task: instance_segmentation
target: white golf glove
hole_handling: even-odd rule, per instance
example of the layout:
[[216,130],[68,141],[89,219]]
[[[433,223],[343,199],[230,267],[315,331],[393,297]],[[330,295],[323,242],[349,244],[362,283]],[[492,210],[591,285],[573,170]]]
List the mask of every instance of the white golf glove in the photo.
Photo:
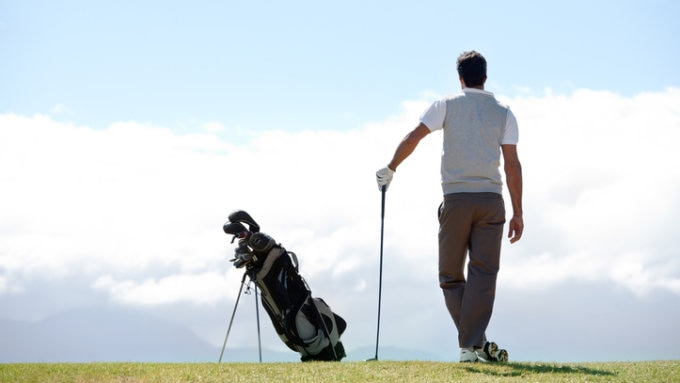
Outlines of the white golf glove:
[[381,190],[384,185],[386,191],[389,186],[391,182],[395,171],[391,169],[388,167],[384,167],[376,172],[376,178],[379,190]]

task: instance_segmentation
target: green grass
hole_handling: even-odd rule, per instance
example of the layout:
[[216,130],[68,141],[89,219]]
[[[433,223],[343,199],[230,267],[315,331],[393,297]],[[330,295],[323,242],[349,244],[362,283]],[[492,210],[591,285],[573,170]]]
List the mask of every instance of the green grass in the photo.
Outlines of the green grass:
[[308,382],[313,383],[338,382],[537,382],[680,382],[680,361],[668,361],[564,364],[552,363],[464,364],[458,363],[381,361],[377,362],[309,363],[240,363],[218,364],[207,363],[193,364],[133,363],[37,364],[0,364],[0,381],[9,383],[38,382],[42,383],[59,382],[145,383],[149,382],[245,382],[254,383],[277,382]]

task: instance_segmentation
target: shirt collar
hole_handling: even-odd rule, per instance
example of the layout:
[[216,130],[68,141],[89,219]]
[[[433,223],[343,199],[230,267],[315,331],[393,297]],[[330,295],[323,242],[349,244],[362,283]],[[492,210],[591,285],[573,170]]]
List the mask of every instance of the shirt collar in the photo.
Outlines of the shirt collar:
[[476,93],[489,95],[493,96],[493,93],[488,91],[475,88],[471,88],[465,87],[464,89],[463,87],[463,92],[468,93]]

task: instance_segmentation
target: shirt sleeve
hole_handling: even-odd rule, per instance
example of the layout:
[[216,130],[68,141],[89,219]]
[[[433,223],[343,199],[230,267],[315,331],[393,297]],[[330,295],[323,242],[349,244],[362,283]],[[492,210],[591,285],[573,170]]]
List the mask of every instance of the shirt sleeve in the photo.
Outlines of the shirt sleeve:
[[501,144],[512,145],[517,145],[519,136],[518,131],[518,126],[516,118],[510,109],[508,109],[508,115],[507,117],[503,135],[501,142]]
[[427,126],[431,132],[442,129],[446,115],[446,100],[439,100],[431,104],[429,108],[422,114],[420,118],[420,122]]

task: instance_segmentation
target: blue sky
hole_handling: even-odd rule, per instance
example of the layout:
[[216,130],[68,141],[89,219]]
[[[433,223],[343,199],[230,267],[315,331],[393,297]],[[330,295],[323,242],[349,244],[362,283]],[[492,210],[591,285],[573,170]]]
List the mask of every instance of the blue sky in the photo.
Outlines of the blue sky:
[[[355,361],[373,356],[351,354],[352,350],[373,346],[379,242],[379,198],[373,174],[389,160],[396,145],[432,100],[460,90],[454,62],[459,53],[473,48],[485,54],[489,64],[487,88],[512,107],[520,126],[519,151],[525,173],[525,235],[518,244],[504,244],[497,303],[488,336],[510,349],[511,359],[529,361],[680,359],[680,265],[677,248],[680,180],[676,149],[680,134],[680,49],[677,43],[679,5],[673,1],[493,2],[291,2],[170,2],[0,1],[0,301],[0,319],[34,321],[69,310],[105,305],[158,312],[220,347],[242,274],[227,262],[234,250],[220,228],[233,209],[248,209],[267,232],[299,255],[303,273],[313,290],[349,321],[344,344]],[[441,200],[438,171],[441,136],[433,133],[401,167],[387,195],[385,274],[381,346],[431,351],[445,361],[457,358],[454,327],[447,315],[436,278],[436,208]],[[237,331],[234,346],[253,345],[253,333]],[[269,331],[264,346],[282,350],[282,343]],[[603,355],[601,342],[617,350]]]
[[119,120],[135,120],[171,126],[191,126],[211,119],[252,131],[279,127],[287,130],[354,127],[396,112],[400,101],[416,96],[425,89],[441,94],[456,90],[455,59],[462,50],[476,49],[488,56],[490,82],[495,91],[512,97],[527,89],[540,94],[546,87],[561,93],[584,87],[630,95],[643,91],[661,90],[679,82],[676,15],[679,6],[671,1],[581,1],[565,3],[519,2],[470,2],[466,5],[450,1],[402,2],[343,1],[331,4],[315,2],[262,2],[232,1],[91,3],[86,1],[3,1],[0,6],[1,52],[0,81],[3,85],[0,102],[1,111],[30,115],[58,110],[60,119],[102,127]]

